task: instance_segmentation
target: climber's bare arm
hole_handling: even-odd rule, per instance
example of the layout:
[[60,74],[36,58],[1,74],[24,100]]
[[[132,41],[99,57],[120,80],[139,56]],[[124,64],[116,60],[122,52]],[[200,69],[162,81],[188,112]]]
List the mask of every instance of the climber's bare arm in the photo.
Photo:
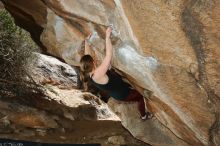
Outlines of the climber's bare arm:
[[110,37],[112,30],[109,26],[106,31],[106,52],[105,57],[102,62],[101,65],[96,68],[94,73],[93,77],[95,80],[99,80],[99,79],[104,77],[106,74],[106,73],[108,70],[111,64],[112,57],[113,53],[113,49]]
[[85,39],[85,46],[84,55],[91,55],[92,54],[90,46],[88,40],[90,38],[91,34]]

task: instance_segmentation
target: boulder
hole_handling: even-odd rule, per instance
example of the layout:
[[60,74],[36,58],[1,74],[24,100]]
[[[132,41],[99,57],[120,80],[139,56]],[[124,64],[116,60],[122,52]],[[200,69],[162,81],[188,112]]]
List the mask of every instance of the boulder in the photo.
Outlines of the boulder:
[[138,90],[145,96],[146,91],[150,91],[154,94],[146,100],[149,109],[154,113],[156,118],[142,123],[137,119],[137,115],[134,106],[120,105],[114,102],[110,104],[122,119],[122,124],[137,138],[153,145],[218,145],[219,137],[220,77],[219,73],[220,67],[220,53],[219,49],[220,28],[219,24],[220,18],[219,14],[220,0],[211,1],[191,0],[163,0],[153,1],[139,0],[137,1],[131,0],[43,0],[21,0],[2,0],[6,9],[15,17],[16,23],[30,32],[37,43],[44,47],[45,52],[62,59],[70,65],[78,66],[83,51],[81,47],[84,39],[91,32],[95,35],[91,43],[93,47],[95,59],[99,61],[104,57],[104,45],[105,31],[108,25],[113,25],[113,36],[114,54],[112,66]]

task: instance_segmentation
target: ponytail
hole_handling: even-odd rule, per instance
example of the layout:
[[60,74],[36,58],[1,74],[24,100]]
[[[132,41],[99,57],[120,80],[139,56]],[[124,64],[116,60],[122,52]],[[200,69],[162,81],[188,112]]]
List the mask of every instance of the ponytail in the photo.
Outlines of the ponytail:
[[84,91],[88,91],[89,89],[89,84],[88,84],[90,76],[89,78],[90,73],[89,75],[89,73],[93,70],[94,65],[94,61],[92,57],[89,55],[85,55],[81,58],[80,63],[80,67],[81,71],[80,76],[80,80],[81,80],[83,85]]
[[80,75],[80,79],[82,82],[82,84],[84,91],[88,91],[89,89],[89,85],[88,84],[89,80],[90,76],[89,78],[89,73],[83,72],[81,71]]

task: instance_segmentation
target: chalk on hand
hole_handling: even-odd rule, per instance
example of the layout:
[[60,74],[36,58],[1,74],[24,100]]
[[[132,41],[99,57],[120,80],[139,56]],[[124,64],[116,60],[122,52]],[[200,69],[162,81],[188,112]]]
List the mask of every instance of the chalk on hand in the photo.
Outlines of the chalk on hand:
[[91,43],[92,43],[94,39],[99,37],[97,32],[95,31],[93,31],[88,39],[88,42]]
[[115,28],[113,24],[109,24],[109,27],[113,28],[112,29],[112,35],[115,36],[119,36],[120,35],[120,31],[118,31],[117,32],[116,27]]

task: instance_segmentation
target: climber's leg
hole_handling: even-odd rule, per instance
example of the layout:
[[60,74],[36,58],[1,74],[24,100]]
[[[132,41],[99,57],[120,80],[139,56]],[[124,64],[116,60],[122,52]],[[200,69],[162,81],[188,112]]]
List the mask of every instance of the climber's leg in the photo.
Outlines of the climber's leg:
[[146,116],[145,105],[143,97],[139,92],[135,90],[131,90],[131,91],[128,97],[122,101],[128,101],[126,102],[133,101],[139,102],[138,103],[138,109],[141,115],[141,117],[142,117]]

